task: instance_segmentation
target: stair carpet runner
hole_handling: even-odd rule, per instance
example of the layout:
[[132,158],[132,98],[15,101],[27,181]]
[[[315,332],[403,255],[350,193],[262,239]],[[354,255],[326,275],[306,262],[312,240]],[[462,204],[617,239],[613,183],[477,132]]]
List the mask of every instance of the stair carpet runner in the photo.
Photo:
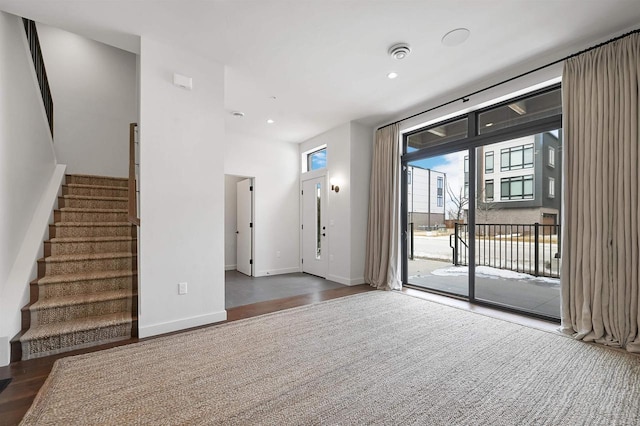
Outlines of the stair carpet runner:
[[132,310],[137,305],[135,290],[137,264],[135,228],[128,221],[128,179],[80,175],[67,175],[58,204],[60,209],[54,212],[54,224],[49,227],[49,240],[44,242],[44,258],[38,260],[38,278],[31,283],[31,303],[22,310],[23,331],[19,339],[23,360],[40,357],[129,338],[136,332]]

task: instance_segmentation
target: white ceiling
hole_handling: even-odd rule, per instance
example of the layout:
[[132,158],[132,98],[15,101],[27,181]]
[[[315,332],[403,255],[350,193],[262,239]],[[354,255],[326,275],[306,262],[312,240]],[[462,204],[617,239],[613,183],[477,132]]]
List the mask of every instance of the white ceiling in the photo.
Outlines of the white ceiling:
[[[132,51],[137,51],[140,36],[148,36],[172,45],[192,50],[226,65],[225,107],[228,112],[239,110],[247,114],[241,119],[227,115],[226,130],[271,139],[300,142],[353,119],[373,126],[395,119],[435,99],[468,88],[478,88],[509,75],[548,62],[640,24],[640,0],[266,0],[137,0],[0,0],[0,9],[74,32]],[[459,27],[471,29],[468,41],[458,47],[445,47],[439,42],[446,32]],[[387,49],[396,42],[408,42],[412,48],[412,54],[401,62],[387,56]],[[393,70],[401,76],[390,81],[385,75]],[[267,117],[275,120],[275,124],[266,124]]]

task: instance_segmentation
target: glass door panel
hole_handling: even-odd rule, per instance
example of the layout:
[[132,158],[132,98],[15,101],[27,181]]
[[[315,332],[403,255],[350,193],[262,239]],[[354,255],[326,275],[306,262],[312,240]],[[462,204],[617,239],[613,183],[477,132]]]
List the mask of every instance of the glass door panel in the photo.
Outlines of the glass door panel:
[[475,299],[485,301],[552,318],[560,318],[560,239],[562,155],[561,129],[550,131],[483,146],[476,149],[476,166],[475,233]]
[[407,264],[407,283],[414,286],[467,297],[469,292],[468,264],[469,260],[469,235],[467,227],[469,187],[469,178],[468,150],[414,161],[407,164],[406,173],[407,238],[406,242]]

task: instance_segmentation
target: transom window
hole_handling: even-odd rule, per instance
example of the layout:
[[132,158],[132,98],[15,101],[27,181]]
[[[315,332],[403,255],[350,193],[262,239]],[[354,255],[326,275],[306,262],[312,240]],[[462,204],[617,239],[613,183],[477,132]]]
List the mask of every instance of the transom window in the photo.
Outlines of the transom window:
[[320,149],[307,154],[307,171],[317,170],[326,168],[326,160],[327,162],[326,156],[327,152],[326,147]]

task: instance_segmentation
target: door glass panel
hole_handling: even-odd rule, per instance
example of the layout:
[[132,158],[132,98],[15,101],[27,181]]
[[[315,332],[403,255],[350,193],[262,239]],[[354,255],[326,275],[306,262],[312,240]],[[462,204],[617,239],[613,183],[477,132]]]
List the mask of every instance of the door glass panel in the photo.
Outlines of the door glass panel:
[[[490,152],[500,156],[502,164],[489,172],[480,163],[477,169],[476,211],[475,299],[499,304],[520,310],[555,318],[560,317],[560,258],[561,178],[562,150],[561,129],[476,148],[476,158],[486,158]],[[549,191],[549,181],[554,183],[553,192]],[[550,162],[549,155],[554,155]]]
[[468,296],[468,253],[469,236],[466,221],[468,214],[468,196],[465,188],[468,188],[468,152],[467,150],[411,162],[407,166],[407,235],[406,246],[408,260],[407,283],[416,286],[457,295]]
[[321,259],[321,237],[322,233],[321,226],[322,221],[321,212],[322,212],[321,207],[321,185],[319,182],[316,186],[316,255],[316,259]]

